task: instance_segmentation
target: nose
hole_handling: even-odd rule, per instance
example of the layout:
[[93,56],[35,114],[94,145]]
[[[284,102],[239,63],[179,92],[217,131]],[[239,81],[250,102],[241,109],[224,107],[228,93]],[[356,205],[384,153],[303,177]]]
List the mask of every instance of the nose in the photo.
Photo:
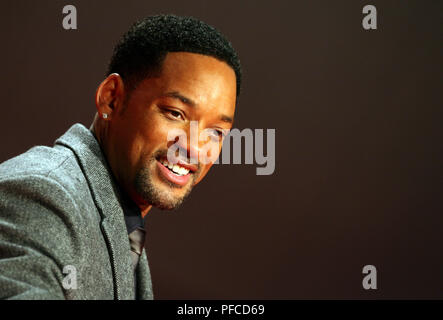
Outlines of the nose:
[[200,150],[203,145],[204,141],[199,141],[199,132],[198,121],[190,121],[189,125],[187,126],[186,130],[182,131],[182,135],[187,135],[185,136],[178,136],[175,143],[179,148],[179,153],[181,158],[186,158],[187,162],[194,164],[199,164],[199,158]]
[[192,163],[197,164],[199,161],[200,147],[198,122],[196,121],[191,121],[190,123],[189,130],[190,134],[188,136],[189,140],[188,141],[188,148],[189,158],[191,162]]

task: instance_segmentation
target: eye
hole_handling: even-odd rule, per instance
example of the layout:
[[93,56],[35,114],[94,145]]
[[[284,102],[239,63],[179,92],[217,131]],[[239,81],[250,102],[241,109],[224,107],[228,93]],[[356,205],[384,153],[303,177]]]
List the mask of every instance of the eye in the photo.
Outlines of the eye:
[[167,110],[166,111],[166,112],[171,118],[179,120],[184,120],[184,117],[181,112],[177,111],[178,110],[169,109]]
[[223,130],[215,129],[211,129],[210,132],[211,138],[216,139],[214,140],[220,141],[224,138],[225,134]]

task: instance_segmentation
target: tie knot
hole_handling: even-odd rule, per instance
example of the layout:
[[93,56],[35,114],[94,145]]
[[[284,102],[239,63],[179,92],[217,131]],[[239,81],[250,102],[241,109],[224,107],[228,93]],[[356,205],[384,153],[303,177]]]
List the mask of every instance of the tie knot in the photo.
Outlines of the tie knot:
[[141,228],[137,228],[129,234],[130,244],[131,250],[139,255],[141,255],[144,246],[145,236],[145,230]]

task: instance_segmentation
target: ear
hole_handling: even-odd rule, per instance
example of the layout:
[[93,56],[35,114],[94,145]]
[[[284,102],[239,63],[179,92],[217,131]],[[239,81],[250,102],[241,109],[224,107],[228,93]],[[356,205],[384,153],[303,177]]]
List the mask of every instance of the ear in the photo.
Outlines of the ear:
[[96,91],[95,100],[97,111],[100,118],[108,119],[112,118],[113,113],[117,112],[121,108],[123,104],[125,92],[124,84],[122,79],[120,75],[116,73],[113,73],[106,78],[99,86]]

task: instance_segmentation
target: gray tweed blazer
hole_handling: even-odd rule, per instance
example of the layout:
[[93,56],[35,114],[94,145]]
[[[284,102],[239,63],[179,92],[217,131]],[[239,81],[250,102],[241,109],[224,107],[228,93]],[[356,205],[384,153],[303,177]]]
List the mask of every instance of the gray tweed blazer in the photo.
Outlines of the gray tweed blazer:
[[80,124],[75,124],[62,136],[56,140],[54,147],[37,146],[18,156],[2,163],[0,167],[0,298],[25,299],[153,299],[150,271],[145,251],[144,250],[136,270],[137,292],[134,294],[134,278],[130,253],[130,247],[121,204],[121,197],[100,147],[92,132]]

